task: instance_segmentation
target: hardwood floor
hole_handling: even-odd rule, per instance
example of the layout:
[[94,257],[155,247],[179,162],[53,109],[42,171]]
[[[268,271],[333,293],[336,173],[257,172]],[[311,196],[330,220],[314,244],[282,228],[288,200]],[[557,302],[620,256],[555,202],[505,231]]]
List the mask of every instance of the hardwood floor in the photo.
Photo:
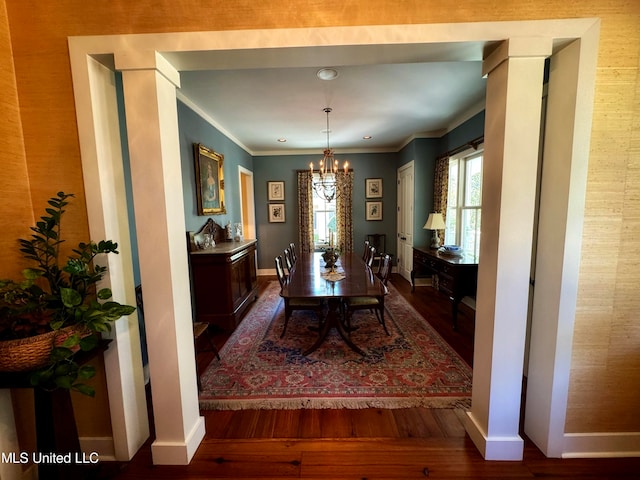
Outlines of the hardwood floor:
[[[207,434],[189,466],[152,466],[150,439],[130,463],[102,463],[99,478],[136,479],[202,479],[223,478],[246,479],[320,478],[325,479],[401,479],[405,478],[494,479],[543,477],[548,479],[607,478],[636,478],[640,469],[640,459],[548,459],[525,437],[524,461],[498,462],[485,461],[466,434],[461,421],[464,412],[456,410],[413,408],[409,409],[315,410],[280,410],[204,411]],[[459,315],[459,331],[454,332],[451,327],[450,301],[429,287],[419,287],[412,293],[408,282],[394,275],[391,281],[398,290],[440,333],[447,342],[471,365],[473,356],[473,310],[463,307]],[[200,372],[213,360],[213,352],[203,352],[197,356]],[[226,342],[226,335],[217,334],[212,337],[219,348]],[[275,277],[261,277],[259,281],[261,292]]]

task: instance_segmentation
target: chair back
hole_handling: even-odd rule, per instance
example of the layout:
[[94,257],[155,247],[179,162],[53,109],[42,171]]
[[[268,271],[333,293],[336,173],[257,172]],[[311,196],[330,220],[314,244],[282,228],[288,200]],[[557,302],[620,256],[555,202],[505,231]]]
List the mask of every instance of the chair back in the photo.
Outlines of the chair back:
[[378,275],[382,283],[386,286],[392,269],[391,258],[390,254],[385,254],[381,257],[380,264],[381,266]]
[[378,262],[377,267],[376,276],[380,278],[384,263],[383,260],[386,254],[383,252],[379,252],[378,255]]
[[370,247],[369,248],[370,243],[367,239],[364,243],[364,249],[362,257],[362,260],[366,263],[368,258]]
[[370,245],[369,250],[369,254],[368,254],[366,259],[365,262],[368,267],[371,267],[373,263],[375,255],[376,250],[375,247],[371,247]]
[[383,255],[381,253],[386,251],[386,234],[381,234],[378,233],[374,234],[367,234],[367,240],[371,246],[375,247],[379,257]]
[[284,251],[284,259],[285,265],[289,274],[291,274],[293,267],[294,263],[292,259],[291,252],[287,247]]
[[293,264],[295,264],[297,260],[297,256],[296,252],[295,243],[293,243],[293,242],[289,244],[289,249],[290,251]]
[[284,270],[282,256],[276,256],[275,259],[275,267],[278,280],[282,288],[285,284],[287,280],[286,275]]

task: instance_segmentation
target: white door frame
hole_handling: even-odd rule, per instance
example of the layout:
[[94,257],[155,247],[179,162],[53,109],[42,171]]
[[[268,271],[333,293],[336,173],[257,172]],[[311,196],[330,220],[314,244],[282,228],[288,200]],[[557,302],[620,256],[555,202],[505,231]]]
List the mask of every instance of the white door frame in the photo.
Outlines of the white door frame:
[[[240,209],[241,213],[241,224],[249,226],[243,233],[245,239],[255,239],[256,237],[255,205],[254,192],[254,175],[252,171],[242,166],[238,166],[239,189],[241,201]],[[248,178],[250,185],[245,185],[243,181],[243,177]]]
[[[397,169],[397,201],[399,212],[397,219],[397,249],[399,257],[398,273],[407,280],[411,282],[411,271],[413,268],[413,255],[408,254],[409,247],[413,247],[415,222],[414,215],[415,187],[415,166],[414,159]],[[408,198],[403,191],[403,186],[400,181],[401,177],[406,170],[410,170],[414,180],[411,190],[411,194]],[[400,236],[407,232],[405,223],[409,224],[408,226],[411,230],[410,238]],[[401,232],[400,225],[401,221],[404,226],[405,230]]]
[[[569,110],[561,108],[567,97],[550,95],[549,122],[556,115],[559,136],[545,145],[545,169],[554,160],[562,171],[546,189],[543,182],[543,205],[547,196],[555,201],[554,210],[541,209],[541,227],[548,219],[554,221],[546,236],[539,239],[539,252],[548,256],[554,267],[537,269],[538,283],[548,285],[547,291],[537,290],[536,297],[548,311],[547,322],[553,325],[537,335],[533,331],[531,363],[536,362],[536,341],[543,348],[552,348],[557,355],[541,360],[538,372],[539,397],[527,402],[527,410],[537,403],[537,418],[541,433],[536,441],[547,455],[563,455],[564,421],[551,425],[565,415],[569,380],[571,344],[579,271],[583,214],[600,21],[592,18],[580,19],[465,23],[463,28],[456,24],[341,27],[93,36],[69,38],[70,56],[91,237],[115,220],[108,213],[118,210],[118,196],[110,193],[122,191],[121,180],[99,161],[103,151],[100,117],[107,113],[96,104],[105,85],[95,83],[90,66],[95,58],[107,62],[115,53],[116,63],[123,62],[131,69],[150,69],[178,84],[180,65],[173,65],[163,56],[165,52],[207,51],[233,58],[234,52],[255,53],[257,63],[263,48],[279,48],[285,58],[287,50],[322,48],[328,64],[337,63],[345,46],[361,46],[377,52],[383,44],[386,50],[407,46],[423,46],[426,52],[430,45],[453,45],[459,42],[474,42],[545,38],[563,47],[576,39],[577,47],[556,59],[559,73],[552,81],[560,93],[568,91],[573,102]],[[199,422],[190,405],[173,404],[154,398],[155,417],[170,416],[192,439]],[[108,383],[134,396],[136,404],[145,391],[131,388],[127,365],[120,363],[107,368]],[[193,445],[184,444],[188,440],[169,436],[155,439],[167,451],[176,450],[170,461],[189,462]],[[476,443],[482,452],[493,431],[489,426],[498,419],[478,415]],[[137,231],[156,227],[176,228],[170,218],[136,215]],[[122,431],[128,432],[133,412],[124,407],[121,412],[111,412],[115,438]],[[151,324],[146,337],[155,342],[173,341],[191,334],[184,325],[175,325],[176,337],[165,340],[165,334]],[[147,129],[167,127],[156,108],[144,108],[137,113],[148,118]],[[173,308],[162,292],[150,292],[147,300],[169,310]],[[474,373],[474,389],[500,388],[487,380],[487,375]],[[312,61],[316,55],[289,56],[293,66]],[[140,349],[139,344],[116,331],[116,342],[127,342],[132,349]],[[495,458],[512,459],[517,449],[495,452]],[[173,379],[188,373],[178,368],[163,373]],[[122,279],[110,274],[111,285],[123,288]],[[158,96],[163,107],[176,99]],[[480,319],[477,324],[487,324],[491,335],[491,318]],[[148,202],[135,196],[136,208]],[[177,131],[164,131],[163,135],[179,136]],[[191,312],[177,310],[176,319]],[[156,206],[156,215],[170,215]],[[170,233],[172,237],[185,236],[183,231]],[[130,142],[140,133],[129,131]],[[148,132],[155,138],[162,138],[158,132]],[[487,406],[474,405],[480,412]],[[196,382],[187,381],[195,391]],[[524,342],[524,335],[513,341]],[[156,360],[150,354],[150,365]],[[493,139],[485,136],[488,145]],[[157,183],[153,188],[165,188]]]

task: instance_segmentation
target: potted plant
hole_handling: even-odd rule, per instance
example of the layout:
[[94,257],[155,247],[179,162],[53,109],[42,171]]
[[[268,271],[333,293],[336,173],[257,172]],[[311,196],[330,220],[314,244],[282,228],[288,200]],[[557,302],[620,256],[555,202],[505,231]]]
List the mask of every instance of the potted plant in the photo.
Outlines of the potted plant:
[[48,389],[63,388],[74,390],[90,396],[95,394],[94,389],[81,381],[94,377],[95,369],[89,365],[79,365],[75,360],[79,351],[91,351],[98,346],[101,333],[110,331],[112,322],[133,312],[135,308],[111,300],[111,290],[107,288],[96,289],[97,284],[103,277],[108,268],[96,264],[95,260],[102,255],[117,254],[117,243],[107,240],[97,242],[80,243],[62,263],[60,259],[60,246],[64,241],[61,236],[61,220],[69,199],[75,195],[59,192],[49,200],[45,215],[31,229],[33,233],[30,238],[19,240],[20,251],[26,259],[33,262],[34,266],[23,271],[23,279],[16,281],[10,279],[0,280],[0,371],[29,371],[32,385]]

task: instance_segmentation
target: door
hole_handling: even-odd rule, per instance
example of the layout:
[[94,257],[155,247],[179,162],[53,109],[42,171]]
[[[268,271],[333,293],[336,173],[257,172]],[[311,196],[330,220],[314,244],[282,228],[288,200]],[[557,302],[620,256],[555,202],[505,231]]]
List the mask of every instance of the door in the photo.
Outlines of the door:
[[411,271],[413,268],[413,235],[414,203],[414,162],[412,161],[398,169],[398,183],[397,196],[398,214],[397,237],[398,241],[397,250],[398,253],[397,266],[398,273],[407,280],[411,282]]
[[245,239],[256,239],[255,216],[254,187],[253,180],[253,172],[239,165],[239,179],[240,183],[241,215],[242,231]]

